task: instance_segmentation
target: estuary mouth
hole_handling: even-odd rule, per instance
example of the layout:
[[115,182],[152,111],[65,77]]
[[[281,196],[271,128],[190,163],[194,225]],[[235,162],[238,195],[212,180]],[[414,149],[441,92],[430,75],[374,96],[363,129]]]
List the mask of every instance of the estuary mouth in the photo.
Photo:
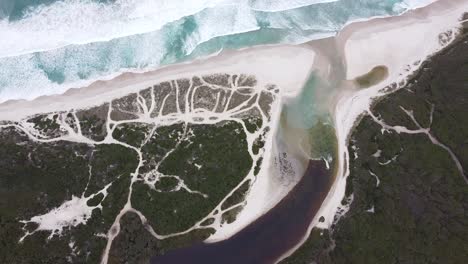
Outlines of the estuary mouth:
[[468,220],[463,209],[468,207],[468,128],[466,120],[468,113],[468,0],[0,0],[0,246],[0,263],[141,264],[304,264],[423,263],[428,262],[465,263]]

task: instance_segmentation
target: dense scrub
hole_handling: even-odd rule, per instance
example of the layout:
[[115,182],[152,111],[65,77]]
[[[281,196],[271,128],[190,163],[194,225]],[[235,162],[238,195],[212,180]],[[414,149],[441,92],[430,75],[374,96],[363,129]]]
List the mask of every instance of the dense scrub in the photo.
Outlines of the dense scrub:
[[468,188],[466,171],[468,167],[468,124],[466,120],[468,113],[468,36],[464,35],[451,46],[424,63],[421,70],[411,79],[406,87],[387,96],[372,107],[372,114],[380,117],[387,125],[401,125],[414,130],[419,128],[404,110],[411,112],[421,127],[430,129],[430,134],[452,151],[460,162],[465,172],[461,172],[447,150],[433,143],[425,133],[413,134],[397,133],[393,131],[382,132],[382,127],[368,115],[364,116],[350,137],[350,174],[347,184],[347,195],[354,195],[350,210],[330,231],[314,229],[306,243],[291,256],[280,263],[284,264],[309,263],[313,261],[317,263],[422,263],[464,263],[468,258]]

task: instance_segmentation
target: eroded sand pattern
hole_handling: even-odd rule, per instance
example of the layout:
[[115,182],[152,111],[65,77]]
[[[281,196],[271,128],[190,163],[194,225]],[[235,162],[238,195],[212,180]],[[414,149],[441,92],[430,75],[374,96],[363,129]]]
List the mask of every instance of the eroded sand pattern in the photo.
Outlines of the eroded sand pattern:
[[[75,196],[49,211],[22,220],[24,235],[19,239],[20,244],[42,230],[49,233],[48,239],[58,236],[68,236],[75,251],[87,254],[86,250],[69,230],[88,223],[95,216],[92,211],[98,208],[106,219],[110,217],[114,219],[102,236],[107,240],[102,262],[106,264],[113,240],[120,233],[120,219],[128,212],[136,213],[147,231],[160,240],[190,233],[195,230],[205,230],[208,235],[226,223],[231,223],[245,204],[245,196],[259,172],[263,155],[265,140],[270,134],[271,114],[270,109],[279,90],[273,85],[258,87],[255,76],[243,75],[216,74],[164,82],[93,108],[43,114],[17,121],[0,125],[3,141],[19,137],[25,146],[47,145],[74,149],[76,157],[68,159],[81,159],[89,162],[86,167],[87,182],[80,196]],[[123,155],[125,164],[110,164],[106,169],[98,160],[100,148],[110,148],[115,155]],[[118,211],[110,209],[106,199],[110,196],[123,194],[127,197]],[[121,170],[122,174],[112,175],[116,166],[130,166]],[[121,182],[127,185],[127,191],[112,188]],[[76,252],[73,257],[81,257]],[[99,166],[101,171],[92,166]]]
[[[465,8],[464,1],[442,1],[395,17],[352,23],[336,36],[299,45],[264,46],[235,51],[223,51],[210,57],[142,73],[124,73],[112,80],[98,81],[88,87],[70,90],[62,95],[42,97],[32,101],[10,101],[0,104],[0,168],[6,180],[1,184],[6,227],[1,235],[6,238],[10,260],[24,256],[51,262],[98,263],[146,263],[151,259],[165,263],[194,257],[206,263],[221,263],[223,256],[232,255],[234,263],[273,263],[291,255],[307,238],[313,228],[327,231],[348,212],[355,196],[345,192],[350,162],[358,152],[349,150],[349,137],[357,121],[365,114],[385,132],[420,134],[449,154],[459,173],[465,175],[458,158],[448,146],[434,137],[430,123],[425,124],[409,110],[401,108],[408,123],[396,125],[373,113],[371,105],[377,99],[406,86],[410,76],[419,69],[427,57],[449,45],[457,37]],[[380,175],[369,170],[373,185],[380,186]],[[256,243],[263,245],[263,250],[255,253]],[[379,158],[382,153],[377,151],[371,155]],[[375,213],[373,205],[365,212]],[[432,120],[433,110],[425,119]],[[397,159],[397,154],[384,163]]]

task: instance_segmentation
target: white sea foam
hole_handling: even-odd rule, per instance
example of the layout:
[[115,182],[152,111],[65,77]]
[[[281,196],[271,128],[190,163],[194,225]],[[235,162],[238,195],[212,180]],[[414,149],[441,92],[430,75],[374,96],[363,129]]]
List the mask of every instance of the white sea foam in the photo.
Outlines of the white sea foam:
[[[89,0],[70,0],[56,2],[48,6],[37,7],[21,19],[10,22],[6,20],[0,21],[0,102],[12,99],[32,99],[42,95],[61,93],[70,88],[84,86],[96,80],[106,79],[124,71],[147,71],[166,64],[170,64],[185,59],[202,43],[207,43],[208,49],[196,53],[197,57],[225,48],[236,48],[248,46],[257,43],[290,43],[294,44],[318,38],[332,36],[349,21],[377,16],[385,16],[397,14],[387,12],[393,8],[400,10],[432,0],[406,0],[398,6],[394,5],[394,1],[363,1],[341,0],[337,1],[321,0],[304,0],[286,1],[246,0],[181,0],[177,1],[165,0],[119,0],[111,4],[104,4]],[[265,27],[284,30],[284,35],[276,35],[270,39],[261,32],[240,44],[236,34],[255,31]],[[223,41],[211,45],[208,41],[224,36]],[[276,10],[273,12],[261,12],[257,10]]]
[[185,49],[186,53],[191,53],[198,45],[216,37],[237,34],[252,31],[259,29],[256,18],[255,17],[247,4],[242,4],[238,5],[227,5],[222,7],[206,9],[194,16],[197,26],[196,33],[191,36],[186,42]]
[[[72,44],[83,44],[100,41],[106,41],[116,38],[145,33],[161,29],[166,24],[190,15],[196,14],[207,8],[220,7],[222,11],[224,6],[228,5],[247,15],[252,11],[248,0],[180,0],[176,1],[170,0],[118,0],[112,4],[99,3],[91,0],[70,0],[66,1],[58,1],[50,5],[43,5],[31,10],[25,17],[16,21],[9,21],[5,19],[0,22],[0,30],[2,37],[0,41],[0,57],[10,56],[39,51],[54,49]],[[270,3],[274,10],[286,10],[295,7],[330,1],[328,0],[297,0],[290,4],[277,0]],[[270,5],[264,1],[253,1],[251,5],[260,10],[270,10]],[[241,16],[236,23],[244,23]],[[219,27],[219,23],[213,23],[211,27]],[[242,9],[245,5],[249,9]]]
[[281,11],[293,9],[314,4],[326,3],[340,1],[338,0],[290,0],[286,1],[282,0],[254,0],[249,2],[252,9],[262,11],[276,12]]
[[106,41],[116,38],[154,31],[159,29],[166,24],[186,16],[194,14],[204,9],[228,2],[228,0],[181,0],[177,1],[167,0],[152,1],[148,0],[119,0],[112,4],[99,3],[89,0],[71,0],[69,1],[60,1],[48,6],[42,6],[31,11],[23,18],[17,21],[9,22],[5,19],[0,24],[0,30],[2,37],[0,44],[0,57],[17,55],[31,52],[49,50],[72,44],[83,44],[100,41]]
[[397,4],[396,5],[397,8],[408,9],[414,9],[423,7],[428,5],[438,0],[403,0],[401,3]]
[[[175,1],[171,0],[118,0],[112,4],[99,3],[91,0],[69,0],[67,1],[58,1],[50,5],[43,5],[30,10],[23,18],[15,21],[0,20],[0,32],[2,37],[0,41],[0,57],[11,56],[32,52],[49,50],[72,44],[83,44],[101,41],[108,41],[115,38],[150,32],[161,29],[164,25],[190,15],[196,14],[207,8],[221,7],[218,11],[222,12],[225,5],[233,7],[239,14],[235,23],[242,24],[247,22],[252,10],[274,12],[289,10],[321,3],[340,2],[350,2],[346,0],[296,0],[292,1],[268,0],[182,0]],[[435,0],[405,0],[395,6],[404,9],[409,9],[426,5]],[[211,28],[218,28],[225,23],[219,19],[216,23],[211,24]],[[228,32],[229,27],[224,28],[224,32]]]

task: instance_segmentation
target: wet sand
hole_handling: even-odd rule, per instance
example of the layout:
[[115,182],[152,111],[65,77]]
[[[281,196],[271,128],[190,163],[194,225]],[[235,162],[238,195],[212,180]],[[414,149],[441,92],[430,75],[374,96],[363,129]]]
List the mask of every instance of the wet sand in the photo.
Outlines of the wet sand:
[[[324,50],[330,53],[337,53],[337,58],[341,58],[344,66],[339,72],[348,80],[364,75],[380,64],[386,66],[389,72],[389,77],[379,84],[359,92],[347,90],[331,106],[339,142],[339,164],[347,164],[348,154],[346,149],[347,137],[359,115],[369,106],[373,98],[380,95],[378,91],[391,83],[400,81],[408,74],[419,67],[417,62],[438,50],[440,46],[439,33],[446,31],[459,23],[459,10],[467,6],[468,0],[440,0],[428,7],[408,12],[401,16],[354,23],[347,26],[333,39],[334,45]],[[264,190],[263,195],[252,196],[251,202],[262,201],[248,209],[249,216],[236,221],[236,227],[220,236],[228,240],[210,244],[200,244],[184,249],[176,250],[163,257],[155,258],[156,263],[271,263],[282,254],[297,245],[307,232],[318,209],[322,206],[321,214],[328,220],[321,227],[329,227],[339,203],[343,197],[347,174],[347,166],[340,166],[335,183],[326,197],[334,178],[322,176],[327,173],[324,162],[315,161],[310,163],[306,174],[288,195],[270,211],[249,225],[250,221],[270,208],[263,205],[267,200],[271,200],[281,186],[273,188],[263,188],[268,185],[263,182],[256,190]],[[113,80],[99,81],[85,88],[73,89],[62,95],[47,96],[31,101],[11,101],[0,104],[0,119],[17,120],[28,115],[40,112],[75,109],[97,105],[104,101],[137,91],[158,82],[195,74],[209,74],[216,70],[228,73],[243,72],[255,74],[263,84],[274,83],[283,89],[282,94],[294,97],[302,87],[308,72],[313,68],[328,72],[329,68],[323,68],[317,65],[321,56],[313,49],[288,46],[279,47],[257,47],[239,51],[224,52],[216,56],[178,65],[173,65],[147,73],[125,73]],[[245,226],[246,227],[231,238],[227,238]],[[407,71],[407,65],[412,66]]]
[[169,252],[165,255],[155,257],[151,260],[151,264],[171,264],[180,263],[203,264],[268,264],[275,263],[282,255],[301,241],[325,198],[333,181],[333,170],[327,170],[325,161],[311,160],[303,177],[287,196],[283,198],[279,204],[235,235],[226,240],[210,244],[200,243],[187,248],[178,249]]

